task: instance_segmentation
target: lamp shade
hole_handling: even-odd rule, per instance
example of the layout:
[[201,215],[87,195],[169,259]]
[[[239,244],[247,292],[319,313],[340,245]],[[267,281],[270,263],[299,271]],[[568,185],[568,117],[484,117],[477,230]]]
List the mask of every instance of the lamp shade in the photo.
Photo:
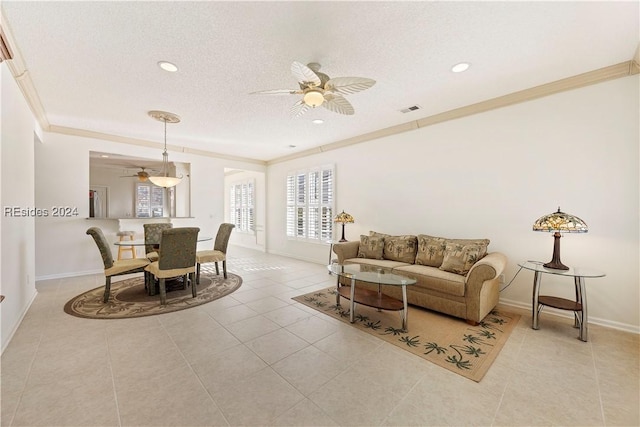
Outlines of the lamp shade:
[[354,217],[349,214],[343,211],[337,215],[334,219],[334,222],[339,223],[345,224],[346,223],[354,223]]
[[150,176],[148,179],[155,185],[161,187],[169,188],[175,186],[181,182],[181,178],[177,177],[165,176]]
[[588,231],[588,227],[586,223],[576,216],[562,212],[559,207],[556,212],[544,216],[540,218],[534,223],[533,228],[534,231],[569,233],[584,233]]
[[544,265],[543,267],[560,270],[568,270],[569,268],[560,261],[560,243],[561,233],[584,233],[589,230],[585,222],[576,216],[564,213],[559,209],[555,212],[537,219],[533,226],[533,231],[552,232],[554,239],[554,247],[552,260]]

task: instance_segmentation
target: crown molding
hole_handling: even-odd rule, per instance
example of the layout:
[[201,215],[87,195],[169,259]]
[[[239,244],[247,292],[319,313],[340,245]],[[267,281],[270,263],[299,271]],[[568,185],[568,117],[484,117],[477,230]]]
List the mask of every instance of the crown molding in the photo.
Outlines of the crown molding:
[[12,53],[12,58],[8,60],[4,61],[15,80],[35,118],[42,130],[48,130],[50,126],[46,113],[39,98],[24,62],[21,54],[14,40],[9,24],[2,13],[0,13],[0,28],[3,38],[3,42]]
[[[127,137],[105,133],[75,128],[54,125],[50,125],[48,132],[73,136],[96,139],[120,143],[151,148],[163,150],[165,144],[136,138]],[[194,149],[187,147],[167,144],[167,150],[180,153],[190,154],[208,157],[254,164],[265,166],[265,161],[220,154],[203,150]]]
[[417,129],[452,120],[524,102],[578,88],[632,75],[638,74],[639,55],[638,50],[634,59],[610,66],[538,86],[491,99],[467,106],[451,110],[399,125],[351,138],[324,145],[298,153],[270,160],[266,165],[271,165],[328,151],[373,140],[382,137]]
[[640,43],[639,43],[632,61],[631,70],[631,74],[636,74],[640,73]]

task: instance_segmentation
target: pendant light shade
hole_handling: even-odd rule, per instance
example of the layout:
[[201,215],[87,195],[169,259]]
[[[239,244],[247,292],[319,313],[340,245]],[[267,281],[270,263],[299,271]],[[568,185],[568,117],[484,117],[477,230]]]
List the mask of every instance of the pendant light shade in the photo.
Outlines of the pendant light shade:
[[180,183],[182,179],[182,176],[178,177],[169,175],[169,165],[167,147],[167,133],[166,131],[167,123],[180,123],[180,117],[170,112],[168,112],[154,110],[148,112],[149,116],[159,121],[164,122],[164,147],[161,176],[149,176],[149,180],[155,185],[166,188],[173,187]]

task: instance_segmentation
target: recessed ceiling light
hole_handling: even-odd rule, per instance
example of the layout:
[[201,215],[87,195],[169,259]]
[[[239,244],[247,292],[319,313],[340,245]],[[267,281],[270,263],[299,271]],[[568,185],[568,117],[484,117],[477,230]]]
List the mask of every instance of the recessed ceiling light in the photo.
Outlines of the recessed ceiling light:
[[323,124],[324,122],[324,120],[320,119],[316,119],[312,120],[312,123],[317,124]]
[[287,146],[290,148],[296,148],[296,145],[290,144],[292,145]]
[[158,64],[159,67],[164,70],[170,72],[176,72],[178,69],[178,67],[174,64],[170,62],[166,61],[159,61]]
[[470,66],[470,64],[465,62],[461,62],[453,66],[451,69],[452,72],[457,73],[463,72],[467,70]]

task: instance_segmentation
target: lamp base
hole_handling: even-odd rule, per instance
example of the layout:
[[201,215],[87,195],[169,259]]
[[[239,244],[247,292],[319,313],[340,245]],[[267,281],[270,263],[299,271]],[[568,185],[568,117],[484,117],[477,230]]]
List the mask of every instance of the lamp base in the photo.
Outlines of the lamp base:
[[560,270],[569,270],[569,267],[563,264],[560,259],[560,241],[561,235],[559,232],[555,232],[553,236],[554,238],[554,249],[551,261],[543,265],[546,268]]
[[569,267],[565,265],[560,262],[556,262],[552,261],[543,265],[546,268],[560,270],[569,270]]
[[346,224],[342,223],[342,235],[340,240],[338,241],[341,242],[347,242],[347,239],[345,237],[345,225]]

